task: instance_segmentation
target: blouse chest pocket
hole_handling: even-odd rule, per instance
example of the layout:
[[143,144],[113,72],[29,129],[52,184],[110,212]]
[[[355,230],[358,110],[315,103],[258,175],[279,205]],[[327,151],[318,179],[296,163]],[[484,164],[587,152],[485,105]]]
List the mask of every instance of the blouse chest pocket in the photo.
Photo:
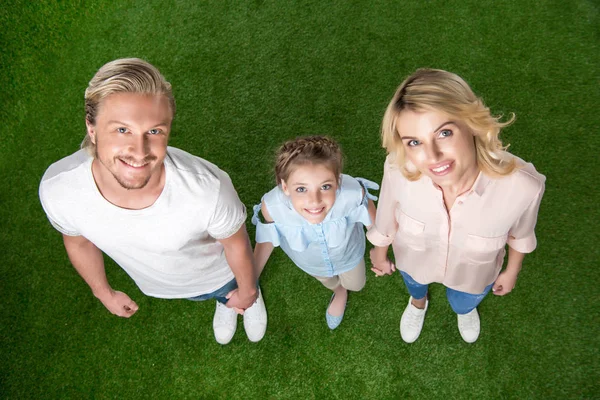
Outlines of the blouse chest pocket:
[[468,235],[465,244],[465,252],[466,258],[475,263],[481,264],[494,262],[498,256],[499,252],[503,249],[506,243],[507,237],[506,235],[497,237],[484,237],[473,235]]
[[410,217],[404,213],[398,208],[396,212],[399,228],[401,245],[405,245],[414,250],[420,251],[424,251],[426,247],[425,234],[424,235],[425,224]]

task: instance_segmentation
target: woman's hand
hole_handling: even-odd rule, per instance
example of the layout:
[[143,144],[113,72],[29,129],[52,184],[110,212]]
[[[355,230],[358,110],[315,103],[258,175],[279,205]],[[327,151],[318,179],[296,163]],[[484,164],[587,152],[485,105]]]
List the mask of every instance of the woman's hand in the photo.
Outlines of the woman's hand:
[[[395,265],[387,257],[387,248],[378,248],[376,247],[370,250],[370,257],[372,265],[371,270],[378,276],[391,275],[396,269]],[[379,249],[385,249],[383,250]]]
[[492,290],[495,295],[501,296],[505,295],[509,293],[514,289],[516,282],[518,274],[510,270],[506,270],[501,272],[493,285]]

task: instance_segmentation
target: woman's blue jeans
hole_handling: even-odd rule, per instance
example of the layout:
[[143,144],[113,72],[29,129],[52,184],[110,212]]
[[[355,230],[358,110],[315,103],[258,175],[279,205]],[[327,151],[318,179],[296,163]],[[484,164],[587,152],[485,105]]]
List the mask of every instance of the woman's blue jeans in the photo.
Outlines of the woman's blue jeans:
[[[454,312],[458,314],[467,314],[477,307],[491,289],[494,283],[488,285],[481,294],[472,294],[455,290],[450,288],[446,288],[446,292],[448,300]],[[416,282],[411,276],[401,270],[400,272],[410,295],[417,300],[424,298],[428,291],[428,285]]]

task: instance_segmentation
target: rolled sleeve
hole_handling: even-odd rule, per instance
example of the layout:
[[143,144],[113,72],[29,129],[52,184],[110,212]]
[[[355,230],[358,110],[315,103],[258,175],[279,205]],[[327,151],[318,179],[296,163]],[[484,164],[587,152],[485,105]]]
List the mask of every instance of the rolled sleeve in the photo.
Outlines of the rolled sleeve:
[[74,230],[65,229],[64,227],[60,225],[49,217],[48,218],[52,226],[58,231],[62,234],[66,235],[67,236],[79,236],[82,235],[78,232]]
[[210,235],[216,239],[224,239],[231,236],[239,230],[246,220],[246,210],[244,205],[239,198],[228,175],[224,171],[219,171],[219,181],[220,179],[219,193],[215,208],[207,230]]
[[519,252],[524,253],[531,253],[537,247],[537,241],[535,233],[535,228],[539,209],[544,190],[544,186],[542,185],[540,190],[536,196],[518,220],[511,228],[509,232],[509,236],[507,243],[510,247]]
[[373,227],[367,232],[367,234],[366,235],[369,241],[375,246],[382,247],[389,246],[393,241],[394,240],[394,236],[387,236],[382,234]]
[[388,160],[384,166],[384,174],[381,186],[380,194],[378,203],[375,223],[367,233],[367,238],[373,245],[381,247],[390,245],[394,240],[398,228],[398,224],[395,217],[395,211],[397,204],[397,200],[394,194],[393,175],[401,172],[397,170],[392,170]]

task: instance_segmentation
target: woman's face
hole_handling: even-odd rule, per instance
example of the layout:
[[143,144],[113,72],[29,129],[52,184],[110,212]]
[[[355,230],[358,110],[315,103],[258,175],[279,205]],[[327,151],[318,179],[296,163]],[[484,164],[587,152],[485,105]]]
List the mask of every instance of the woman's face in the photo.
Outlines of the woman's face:
[[441,112],[433,110],[421,111],[403,110],[398,118],[397,124],[399,133],[401,137],[407,159],[423,174],[429,177],[440,187],[451,187],[462,183],[472,177],[476,177],[479,172],[477,165],[474,137],[466,124]]

